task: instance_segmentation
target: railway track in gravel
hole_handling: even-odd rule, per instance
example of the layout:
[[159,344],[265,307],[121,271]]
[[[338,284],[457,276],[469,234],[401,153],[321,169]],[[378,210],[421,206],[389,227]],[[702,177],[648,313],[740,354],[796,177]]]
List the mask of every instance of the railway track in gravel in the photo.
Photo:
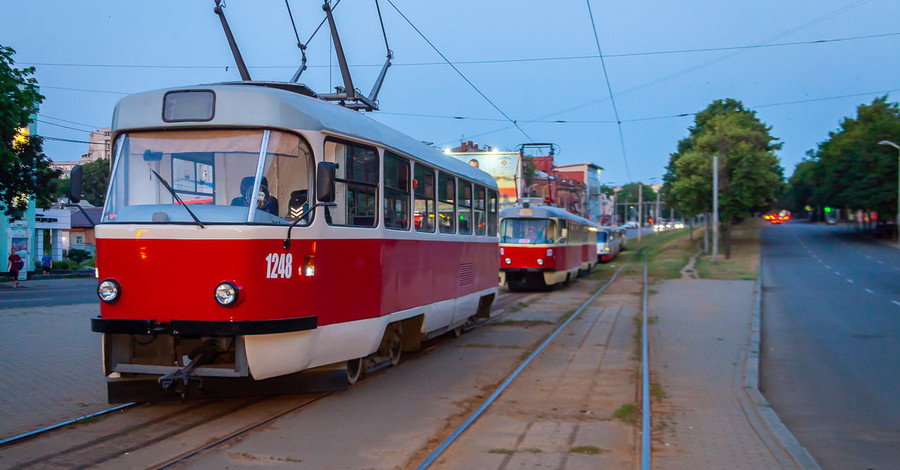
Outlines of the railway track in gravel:
[[[137,403],[113,407],[103,411],[4,439],[0,443],[0,461],[4,468],[16,469],[37,468],[93,468],[118,461],[141,460],[141,454],[151,454],[158,450],[164,455],[175,456],[164,460],[158,460],[148,468],[170,468],[187,461],[203,452],[223,445],[255,429],[302,410],[327,397],[341,392],[285,396],[274,396],[162,403]],[[494,305],[495,310],[502,311],[514,306],[517,302],[539,294],[522,294],[500,293]],[[404,361],[413,360],[440,345],[444,341],[439,337],[424,343],[421,351],[404,355]],[[179,450],[174,453],[166,440],[181,439]],[[389,362],[371,368],[365,377],[370,377],[386,367]],[[188,434],[201,434],[203,438],[193,439]],[[102,419],[104,426],[91,426]],[[208,430],[202,433],[189,433],[199,429]],[[474,328],[490,321],[478,323]]]

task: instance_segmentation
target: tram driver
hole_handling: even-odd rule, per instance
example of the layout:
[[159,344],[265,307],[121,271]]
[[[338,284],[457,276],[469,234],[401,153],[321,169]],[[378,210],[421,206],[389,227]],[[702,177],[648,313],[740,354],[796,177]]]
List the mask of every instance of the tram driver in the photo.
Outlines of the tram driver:
[[241,179],[240,192],[240,196],[234,198],[231,203],[231,206],[243,206],[247,207],[251,206],[251,201],[255,200],[259,201],[257,208],[272,214],[278,216],[278,202],[277,198],[269,194],[268,182],[265,176],[262,178],[258,195],[255,199],[251,193],[253,188],[254,177],[248,176]]

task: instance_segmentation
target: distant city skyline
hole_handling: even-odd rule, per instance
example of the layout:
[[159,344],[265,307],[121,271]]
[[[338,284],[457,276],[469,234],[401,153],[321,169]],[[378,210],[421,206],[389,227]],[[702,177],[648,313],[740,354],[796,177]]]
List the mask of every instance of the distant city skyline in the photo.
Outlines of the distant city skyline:
[[[562,150],[556,156],[557,165],[591,162],[604,167],[604,185],[661,178],[669,157],[699,111],[716,99],[734,97],[756,112],[785,146],[778,153],[786,174],[862,103],[899,91],[897,48],[900,43],[900,2],[885,0],[762,1],[741,3],[701,0],[688,5],[665,2],[590,3],[597,36],[585,1],[541,2],[463,0],[449,4],[395,0],[382,0],[380,6],[389,45],[395,56],[379,97],[381,110],[368,114],[374,119],[441,148],[457,147],[463,139],[507,151],[527,141],[556,143]],[[211,1],[134,3],[96,0],[84,2],[5,2],[0,20],[0,44],[16,49],[17,67],[34,65],[44,100],[37,123],[38,134],[46,136],[45,152],[56,161],[78,160],[88,149],[89,131],[109,126],[114,105],[124,94],[166,87],[240,79]],[[224,9],[254,80],[288,80],[300,63],[300,55],[284,3],[231,0]],[[336,21],[349,59],[355,87],[367,94],[385,58],[385,45],[374,2],[346,1],[335,8]],[[309,68],[299,80],[321,93],[341,83],[324,26],[307,47]],[[291,6],[300,38],[306,42],[324,16],[318,2],[294,2]],[[458,68],[465,80],[409,25],[409,22]],[[603,51],[606,73],[602,69],[596,43]],[[616,109],[610,104],[608,88],[614,92]],[[621,122],[621,139],[615,115]]]

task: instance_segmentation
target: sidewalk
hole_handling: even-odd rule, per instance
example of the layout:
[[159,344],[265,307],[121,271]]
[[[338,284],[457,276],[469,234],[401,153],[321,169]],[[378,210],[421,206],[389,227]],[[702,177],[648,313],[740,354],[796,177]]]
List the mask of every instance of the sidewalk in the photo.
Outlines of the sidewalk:
[[650,287],[659,293],[650,296],[648,312],[651,323],[649,330],[651,385],[659,383],[665,398],[656,397],[652,405],[653,431],[653,465],[659,469],[763,469],[796,468],[795,463],[762,420],[744,387],[744,371],[751,342],[751,325],[754,297],[754,281],[668,280]]

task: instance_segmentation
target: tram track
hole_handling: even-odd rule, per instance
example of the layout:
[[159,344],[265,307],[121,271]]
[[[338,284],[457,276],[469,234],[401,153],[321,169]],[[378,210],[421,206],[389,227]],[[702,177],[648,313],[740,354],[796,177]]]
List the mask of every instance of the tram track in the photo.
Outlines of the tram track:
[[[0,440],[0,449],[5,454],[4,467],[14,469],[57,467],[72,468],[89,468],[112,466],[120,459],[127,459],[132,455],[140,461],[139,454],[152,454],[154,448],[172,448],[165,441],[180,441],[189,448],[157,455],[177,455],[165,461],[151,464],[124,465],[130,467],[157,468],[170,468],[187,462],[207,451],[217,448],[245,434],[305,408],[340,391],[296,396],[274,396],[164,403],[128,403]],[[404,355],[404,362],[415,360],[444,343],[447,335],[443,335],[424,342],[421,351]],[[519,299],[528,299],[538,294],[523,295],[501,292],[494,303],[502,313]],[[390,365],[389,361],[368,366],[364,380],[376,375]],[[199,429],[210,429],[209,433],[198,439],[189,436]],[[483,320],[467,329],[474,329],[489,324],[492,320]],[[94,423],[103,419],[104,425],[100,433]],[[8,459],[14,453],[19,455],[19,459]],[[222,423],[239,421],[237,426]],[[256,409],[268,410],[260,414]]]

